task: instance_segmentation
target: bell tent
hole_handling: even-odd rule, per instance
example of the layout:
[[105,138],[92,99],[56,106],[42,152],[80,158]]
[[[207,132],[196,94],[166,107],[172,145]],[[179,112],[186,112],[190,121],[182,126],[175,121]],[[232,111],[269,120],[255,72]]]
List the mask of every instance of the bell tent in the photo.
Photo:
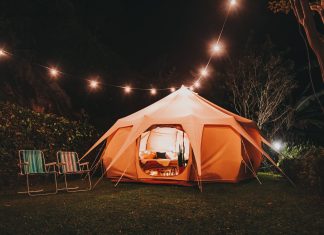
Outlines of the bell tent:
[[274,164],[270,157],[262,150],[261,143],[270,144],[261,136],[257,127],[253,121],[230,112],[214,104],[183,86],[181,88],[162,99],[139,111],[118,120],[88,151],[83,157],[87,155],[102,142],[106,143],[100,157],[105,170],[103,176],[115,180],[155,183],[178,184],[185,185],[197,181],[198,185],[202,182],[238,182],[248,178],[255,177],[262,160],[262,156],[266,157]]

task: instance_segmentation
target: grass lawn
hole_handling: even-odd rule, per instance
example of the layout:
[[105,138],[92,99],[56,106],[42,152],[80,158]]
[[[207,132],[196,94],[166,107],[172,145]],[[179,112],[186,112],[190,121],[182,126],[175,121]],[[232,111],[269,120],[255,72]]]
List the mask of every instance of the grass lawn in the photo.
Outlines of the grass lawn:
[[41,197],[30,197],[13,193],[0,193],[0,234],[41,234],[45,233],[74,234],[111,234],[122,233],[137,234],[141,233],[160,234],[252,234],[324,234],[324,198],[294,188],[279,176],[259,174],[263,184],[259,185],[255,180],[238,184],[205,184],[202,193],[195,187],[189,187],[120,183],[116,189],[111,182],[105,181],[100,184],[92,192],[68,193],[60,193],[56,195]]

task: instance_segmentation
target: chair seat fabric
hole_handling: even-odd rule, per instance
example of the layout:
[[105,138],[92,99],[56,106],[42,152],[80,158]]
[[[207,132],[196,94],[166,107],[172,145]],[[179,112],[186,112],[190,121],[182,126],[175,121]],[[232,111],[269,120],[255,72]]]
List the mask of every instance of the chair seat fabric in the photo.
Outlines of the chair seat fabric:
[[[76,173],[80,171],[79,160],[76,152],[67,152],[61,151],[59,152],[58,153],[58,157],[59,169],[60,173]],[[63,163],[65,164],[60,164]]]
[[46,173],[44,159],[41,151],[39,150],[24,150],[21,152],[22,160],[21,158],[22,163],[27,163],[29,164],[24,164],[22,168],[23,174],[41,174]]

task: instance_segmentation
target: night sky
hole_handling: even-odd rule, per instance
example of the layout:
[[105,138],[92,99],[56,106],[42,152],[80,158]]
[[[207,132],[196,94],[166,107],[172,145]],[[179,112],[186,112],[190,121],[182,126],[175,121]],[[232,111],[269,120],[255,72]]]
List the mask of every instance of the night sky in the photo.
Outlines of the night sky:
[[[118,119],[152,103],[168,94],[168,91],[160,92],[153,98],[148,92],[135,92],[126,96],[121,89],[104,86],[99,91],[90,92],[85,81],[90,76],[100,76],[100,81],[104,84],[129,84],[140,87],[162,87],[179,86],[193,81],[193,73],[208,61],[208,44],[217,37],[224,19],[228,2],[224,0],[149,0],[81,1],[64,0],[48,1],[10,1],[2,0],[0,4],[0,43],[17,56],[11,60],[28,59],[37,64],[58,66],[65,74],[56,82],[71,98],[73,112],[79,112],[83,107],[88,114],[93,124],[106,129]],[[238,0],[238,7],[231,12],[222,39],[226,47],[226,54],[214,60],[212,66],[216,72],[226,68],[230,60],[236,56],[253,33],[255,42],[263,43],[268,35],[280,50],[289,50],[289,57],[294,60],[298,71],[296,80],[302,88],[308,85],[309,77],[304,69],[307,63],[305,46],[298,32],[298,25],[293,15],[274,14],[267,9],[267,0]],[[197,93],[219,104],[226,106],[224,99],[213,92],[213,88],[221,83],[214,73]],[[323,87],[318,69],[314,65],[313,72],[314,80],[317,87]],[[38,68],[40,74],[46,74],[43,68]],[[315,56],[311,55],[312,64]]]

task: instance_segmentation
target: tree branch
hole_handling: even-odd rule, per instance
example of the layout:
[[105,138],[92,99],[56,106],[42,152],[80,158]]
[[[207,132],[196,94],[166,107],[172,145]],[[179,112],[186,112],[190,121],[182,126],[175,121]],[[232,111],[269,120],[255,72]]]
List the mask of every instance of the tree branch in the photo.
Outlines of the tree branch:
[[324,24],[324,0],[321,0],[320,4],[319,2],[310,3],[310,8],[312,11],[316,11],[320,16],[323,24]]

